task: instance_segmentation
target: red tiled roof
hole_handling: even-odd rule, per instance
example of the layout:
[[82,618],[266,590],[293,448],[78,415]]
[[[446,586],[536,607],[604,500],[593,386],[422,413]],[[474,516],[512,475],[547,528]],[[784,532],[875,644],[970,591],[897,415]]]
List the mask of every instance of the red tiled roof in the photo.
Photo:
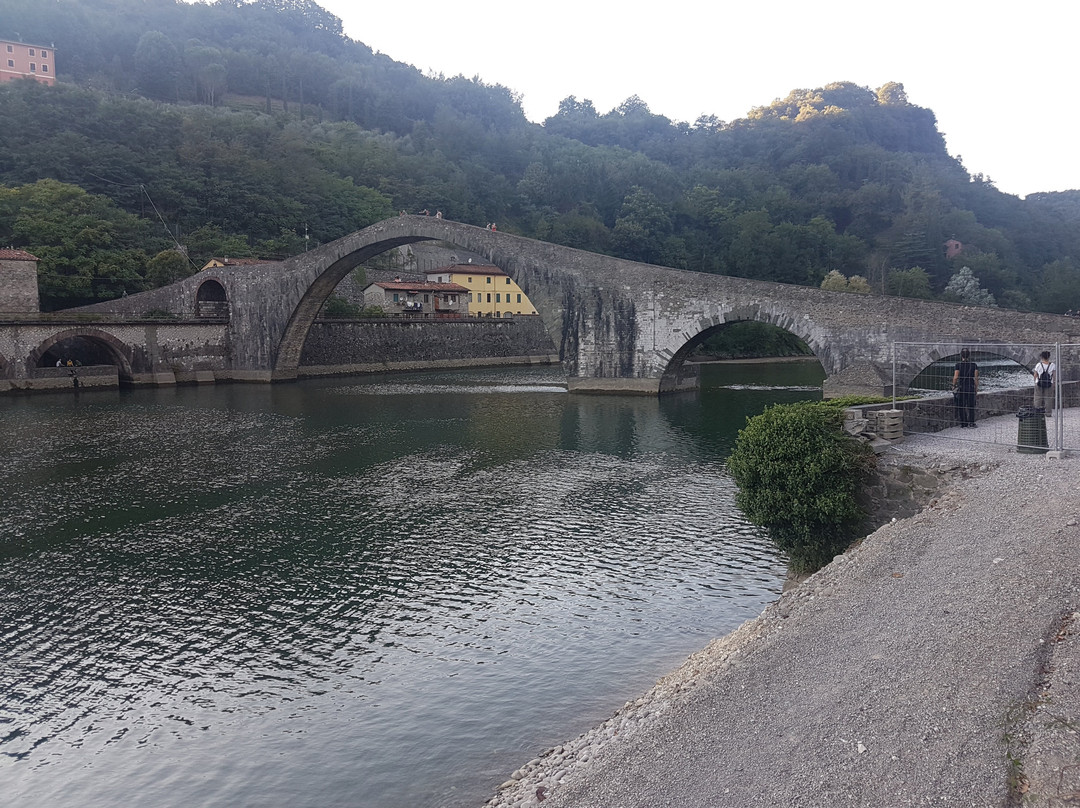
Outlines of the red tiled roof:
[[444,292],[467,293],[468,289],[458,284],[452,283],[418,282],[377,282],[373,284],[381,288],[392,291],[421,292]]
[[249,258],[212,258],[211,261],[216,261],[226,266],[242,266],[257,265],[275,263],[280,263],[271,259]]
[[15,249],[3,248],[5,249],[0,249],[0,260],[11,260],[38,261],[39,259],[26,251]]
[[493,265],[465,264],[458,264],[451,265],[425,273],[430,276],[430,275],[443,273],[503,276],[508,274],[498,267]]

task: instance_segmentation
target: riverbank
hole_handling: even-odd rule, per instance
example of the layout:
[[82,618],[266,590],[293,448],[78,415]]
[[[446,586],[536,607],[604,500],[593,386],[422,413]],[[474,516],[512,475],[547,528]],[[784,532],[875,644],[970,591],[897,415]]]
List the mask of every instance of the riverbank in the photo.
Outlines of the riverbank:
[[[957,428],[937,435],[916,435],[890,450],[892,461],[936,472],[960,469],[954,480],[917,515],[889,523],[767,607],[760,616],[712,643],[600,726],[530,762],[516,773],[487,805],[580,808],[632,806],[911,806],[943,803],[982,806],[1064,806],[1080,789],[1080,696],[1074,683],[1080,675],[1080,502],[1075,459],[1015,452],[1015,443],[977,444],[950,439],[967,433]],[[1015,416],[979,424],[986,431],[1015,432]],[[1080,426],[1080,412],[1066,411],[1070,435]]]

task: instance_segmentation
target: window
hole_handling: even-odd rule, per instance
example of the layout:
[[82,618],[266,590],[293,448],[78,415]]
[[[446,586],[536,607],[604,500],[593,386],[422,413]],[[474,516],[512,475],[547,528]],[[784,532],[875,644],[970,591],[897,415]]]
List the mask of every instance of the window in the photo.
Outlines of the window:
[[31,58],[36,56],[36,52],[34,48],[29,48],[28,50],[28,54]]
[[423,302],[425,303],[429,303],[430,301],[430,295],[428,294],[424,294],[423,297]]
[[471,284],[473,282],[473,278],[472,277],[468,277],[467,282]]
[[46,50],[42,50],[40,54],[42,59],[44,59],[48,58],[48,53]]
[[9,44],[6,47],[6,51],[9,53],[13,53],[13,46]]
[[511,279],[508,277],[507,276],[505,283],[506,281],[506,285],[510,285],[511,283]]
[[468,299],[470,303],[474,302],[473,292],[472,294],[470,291],[469,296],[469,298]]
[[492,280],[491,276],[487,276],[486,278],[486,282],[487,284],[491,284]]
[[486,302],[490,303],[491,301],[491,294],[489,293],[487,293],[487,298]]
[[7,62],[8,67],[14,68],[14,61],[10,59]]
[[393,293],[393,302],[397,303],[400,302],[399,297],[399,293],[394,292],[396,293]]
[[496,303],[500,303],[501,301],[501,295],[500,293],[496,293]]
[[520,304],[522,301],[522,295],[519,293],[518,292],[516,302]]
[[48,70],[48,65],[46,64],[42,64],[42,72],[47,74]]
[[30,63],[30,72],[32,73],[36,72],[36,64],[34,63]]

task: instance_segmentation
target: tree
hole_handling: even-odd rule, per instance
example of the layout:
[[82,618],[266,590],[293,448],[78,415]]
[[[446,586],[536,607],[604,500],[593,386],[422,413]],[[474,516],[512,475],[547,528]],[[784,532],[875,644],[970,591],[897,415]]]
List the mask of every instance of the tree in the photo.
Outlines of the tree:
[[893,269],[888,271],[888,288],[889,294],[904,297],[930,299],[932,295],[929,274],[919,266],[908,269]]
[[826,275],[821,284],[821,289],[828,291],[846,291],[848,287],[848,281],[846,277],[837,270],[831,270]]
[[672,222],[665,208],[653,194],[636,185],[625,199],[613,232],[613,247],[622,258],[649,263],[663,263],[665,242],[672,230]]
[[869,293],[872,291],[869,283],[865,277],[858,275],[852,275],[848,280],[848,291],[863,294]]
[[175,249],[170,249],[158,253],[148,262],[146,270],[146,280],[150,288],[157,288],[171,284],[191,275],[197,268],[190,263],[186,255]]
[[1046,265],[1042,270],[1040,283],[1038,289],[1038,299],[1041,310],[1060,314],[1070,310],[1080,310],[1080,262],[1073,260],[1058,260]]
[[178,81],[181,70],[180,55],[173,42],[160,31],[147,31],[140,38],[134,54],[136,83],[140,91],[150,98],[166,101],[178,101]]
[[835,270],[831,270],[825,277],[821,284],[821,289],[829,291],[842,291],[858,293],[869,293],[871,290],[870,286],[865,277],[858,275],[853,275],[848,279],[841,273]]
[[970,268],[965,266],[950,278],[943,294],[943,299],[968,305],[985,306],[996,306],[993,294],[982,288]]
[[903,83],[889,82],[877,89],[877,98],[879,103],[883,105],[906,105],[909,103]]
[[147,247],[162,248],[161,239],[151,235],[148,222],[121,210],[107,198],[89,194],[77,187],[52,180],[41,180],[33,184],[12,188],[0,188],[0,242],[29,251],[39,258],[38,270],[42,309],[47,310],[71,307],[119,297],[122,293],[142,291],[145,287],[144,269],[147,263]]

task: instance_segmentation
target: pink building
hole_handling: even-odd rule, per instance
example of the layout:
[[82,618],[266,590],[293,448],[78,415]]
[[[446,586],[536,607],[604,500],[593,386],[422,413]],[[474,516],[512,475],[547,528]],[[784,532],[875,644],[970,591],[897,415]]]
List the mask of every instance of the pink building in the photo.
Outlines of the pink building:
[[49,85],[55,84],[55,52],[51,47],[45,48],[36,45],[0,40],[0,82],[12,81],[20,78],[29,77]]

